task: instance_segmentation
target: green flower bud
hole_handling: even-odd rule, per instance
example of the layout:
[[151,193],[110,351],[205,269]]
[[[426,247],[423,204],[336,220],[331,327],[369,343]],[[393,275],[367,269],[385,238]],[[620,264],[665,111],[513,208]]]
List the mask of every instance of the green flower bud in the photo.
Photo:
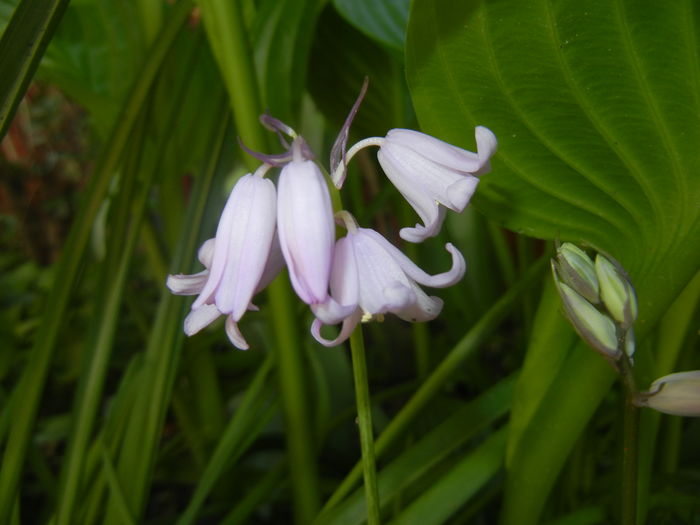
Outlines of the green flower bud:
[[596,304],[600,302],[599,293],[599,284],[593,261],[590,258],[585,252],[573,244],[566,242],[561,245],[557,251],[557,270],[561,280],[585,298],[591,303]]
[[641,393],[637,400],[637,405],[646,406],[667,414],[695,417],[700,417],[700,370],[675,373],[660,378],[653,382],[649,392]]
[[613,318],[621,324],[623,329],[630,327],[634,322],[637,316],[638,310],[636,295],[633,287],[624,271],[618,265],[614,264],[602,255],[598,254],[595,263],[595,270],[600,286],[600,295],[606,308]]
[[611,319],[603,314],[580,294],[571,287],[557,279],[555,269],[555,281],[568,318],[581,338],[606,357],[615,360],[619,359],[621,351],[618,347],[618,340],[615,325]]

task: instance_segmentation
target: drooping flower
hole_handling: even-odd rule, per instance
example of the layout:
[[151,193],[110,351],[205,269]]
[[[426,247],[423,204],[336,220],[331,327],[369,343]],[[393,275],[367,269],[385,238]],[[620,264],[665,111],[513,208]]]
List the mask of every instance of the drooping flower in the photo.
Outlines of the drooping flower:
[[[466,267],[465,259],[449,242],[445,247],[452,256],[452,267],[448,272],[430,276],[416,265],[398,249],[374,230],[358,227],[347,211],[339,214],[348,229],[347,235],[336,242],[330,284],[333,303],[311,306],[317,318],[312,325],[312,335],[324,346],[335,346],[346,340],[359,322],[381,317],[384,313],[392,313],[405,320],[412,322],[430,321],[440,313],[443,304],[441,299],[428,296],[417,284],[422,284],[430,287],[441,288],[453,285],[463,277]],[[326,339],[319,333],[324,324],[335,324],[342,322],[342,329],[335,340]]]
[[637,405],[646,406],[667,414],[695,417],[700,417],[700,370],[680,372],[664,376],[654,381],[651,386],[649,392],[639,394]]
[[445,217],[445,208],[461,213],[471,198],[479,181],[478,175],[490,172],[490,157],[496,152],[497,142],[495,135],[487,128],[478,125],[475,130],[477,153],[467,151],[420,132],[406,129],[393,129],[383,138],[375,137],[362,140],[348,150],[343,163],[334,168],[333,179],[336,186],[341,187],[345,177],[347,161],[360,150],[369,146],[379,146],[377,157],[386,175],[416,211],[424,224],[417,224],[412,228],[403,228],[400,233],[402,238],[411,242],[419,242],[438,234]]
[[310,305],[324,303],[328,298],[328,287],[332,261],[335,232],[332,207],[329,191],[323,175],[315,163],[295,153],[295,158],[283,166],[278,182],[277,219],[280,244],[288,269],[291,282],[296,293],[303,301]]
[[233,345],[240,349],[247,349],[248,345],[238,328],[237,324],[248,309],[254,308],[251,302],[254,295],[270,282],[283,266],[276,234],[276,191],[273,183],[263,177],[269,166],[263,165],[255,173],[242,176],[232,190],[222,213],[215,238],[205,242],[200,249],[199,258],[207,269],[194,275],[172,275],[168,277],[167,286],[173,293],[181,295],[198,295],[192,306],[192,310],[185,320],[184,327],[186,335],[193,335],[222,315],[226,315],[226,332]]

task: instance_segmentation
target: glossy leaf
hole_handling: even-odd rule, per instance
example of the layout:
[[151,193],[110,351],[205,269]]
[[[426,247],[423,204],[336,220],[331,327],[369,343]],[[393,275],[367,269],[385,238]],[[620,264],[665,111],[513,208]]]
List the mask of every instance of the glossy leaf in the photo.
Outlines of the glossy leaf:
[[568,239],[590,244],[615,256],[631,274],[641,296],[641,322],[651,323],[698,269],[700,179],[697,175],[700,153],[695,146],[700,140],[700,66],[698,59],[698,6],[690,2],[657,3],[624,1],[554,2],[539,0],[516,4],[500,1],[451,2],[418,0],[413,5],[407,45],[408,80],[422,129],[452,143],[468,147],[473,145],[473,125],[489,126],[499,138],[500,148],[493,162],[493,173],[484,177],[474,202],[483,212],[512,229],[538,237]]
[[[485,176],[473,202],[486,214],[511,229],[546,239],[568,239],[593,246],[616,257],[630,273],[640,299],[640,317],[636,331],[641,341],[700,266],[699,240],[700,154],[694,146],[700,138],[700,63],[698,59],[699,11],[693,2],[661,4],[620,0],[586,2],[535,0],[518,4],[487,0],[458,3],[418,0],[413,3],[407,42],[407,76],[422,129],[459,146],[472,147],[474,124],[489,126],[499,138],[500,149],[493,161],[493,172]],[[573,445],[613,381],[611,371],[581,344],[567,358],[547,390],[537,387],[542,398],[521,413],[516,431],[523,434],[512,452],[502,523],[537,524],[547,496]],[[519,388],[532,389],[533,373],[522,378]]]

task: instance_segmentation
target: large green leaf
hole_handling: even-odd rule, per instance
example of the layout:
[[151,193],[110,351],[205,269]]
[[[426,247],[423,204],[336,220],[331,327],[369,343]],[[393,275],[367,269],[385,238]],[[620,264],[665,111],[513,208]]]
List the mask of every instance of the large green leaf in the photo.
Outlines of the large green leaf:
[[[602,1],[536,0],[515,3],[499,0],[462,2],[414,0],[408,29],[406,62],[409,85],[422,129],[447,141],[473,149],[473,126],[489,126],[499,138],[500,149],[493,161],[493,173],[484,176],[474,201],[485,214],[514,230],[542,238],[574,240],[611,253],[628,269],[640,298],[640,316],[636,329],[641,341],[700,266],[700,176],[700,155],[696,146],[700,137],[700,108],[699,11],[696,2],[659,3],[639,0]],[[540,402],[521,413],[522,437],[513,446],[503,507],[503,523],[539,524],[546,499],[568,454],[612,382],[613,375],[600,358],[579,344],[567,357]]]
[[493,162],[493,173],[484,177],[474,202],[479,208],[511,229],[539,237],[569,239],[588,243],[617,257],[629,270],[640,292],[642,322],[652,323],[698,268],[700,180],[697,173],[700,162],[700,66],[698,56],[698,4],[691,2],[608,1],[536,0],[515,3],[502,0],[458,2],[417,0],[413,4],[407,42],[408,79],[419,120],[427,132],[467,148],[473,145],[473,125],[482,124],[494,130],[501,147]]

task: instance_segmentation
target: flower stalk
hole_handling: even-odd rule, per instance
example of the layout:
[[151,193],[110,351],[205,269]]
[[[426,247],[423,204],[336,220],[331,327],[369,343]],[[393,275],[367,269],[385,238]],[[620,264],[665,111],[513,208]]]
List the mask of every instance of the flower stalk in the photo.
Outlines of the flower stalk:
[[366,501],[367,507],[368,525],[378,525],[380,521],[380,510],[376,470],[370,396],[366,364],[365,349],[361,325],[354,329],[350,338],[350,342],[358,417],[357,421],[359,429]]
[[[638,394],[633,373],[632,360],[626,352],[622,352],[622,356],[620,360],[620,373],[625,392],[623,412],[623,440],[622,465],[621,524],[626,525],[636,525],[637,521],[638,464],[639,418],[639,410],[635,403]],[[624,341],[620,346],[624,349]]]

